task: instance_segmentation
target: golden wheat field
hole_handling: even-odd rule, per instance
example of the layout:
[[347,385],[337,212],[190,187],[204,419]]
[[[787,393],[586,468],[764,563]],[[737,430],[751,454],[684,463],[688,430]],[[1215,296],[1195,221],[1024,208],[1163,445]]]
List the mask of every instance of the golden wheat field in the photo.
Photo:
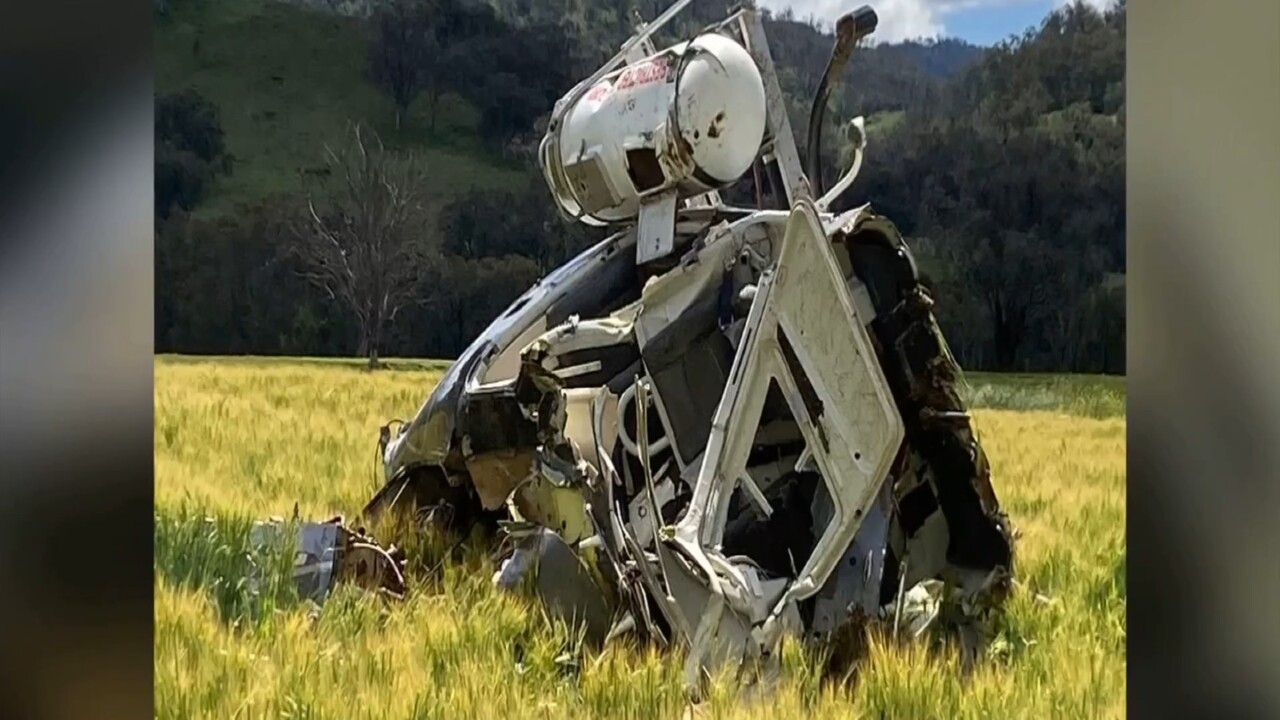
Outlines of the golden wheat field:
[[[443,363],[398,363],[374,374],[342,361],[161,358],[155,364],[155,705],[157,718],[431,718],[597,717],[674,718],[689,713],[681,688],[681,658],[640,647],[616,645],[600,653],[583,652],[568,628],[548,621],[535,604],[491,589],[492,560],[476,552],[428,577],[427,559],[443,553],[427,539],[410,547],[411,595],[398,605],[352,591],[338,591],[318,614],[289,598],[285,585],[253,595],[245,589],[245,534],[252,519],[275,515],[320,519],[357,512],[375,489],[375,447],[380,424],[412,415],[440,375]],[[1019,532],[1019,587],[986,654],[972,673],[962,676],[957,653],[943,642],[904,644],[878,635],[871,638],[869,655],[851,680],[823,681],[808,651],[795,644],[784,648],[784,679],[775,693],[747,703],[722,684],[692,714],[701,717],[1043,718],[1122,717],[1126,687],[1125,391],[1122,379],[971,376],[969,394],[1001,499]]]

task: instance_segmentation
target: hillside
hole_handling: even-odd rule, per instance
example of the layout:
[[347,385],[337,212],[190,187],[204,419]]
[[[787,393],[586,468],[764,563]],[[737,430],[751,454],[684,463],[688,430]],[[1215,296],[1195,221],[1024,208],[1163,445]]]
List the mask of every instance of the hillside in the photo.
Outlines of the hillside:
[[[471,188],[506,189],[523,178],[518,169],[486,152],[477,140],[475,111],[465,102],[449,95],[443,100],[434,136],[425,132],[426,122],[406,122],[404,130],[395,131],[393,103],[365,80],[366,32],[357,19],[269,0],[177,0],[155,24],[156,90],[158,94],[193,88],[217,104],[229,151],[234,157],[233,175],[217,180],[199,212],[219,215],[272,194],[290,194],[302,190],[301,173],[315,176],[322,164],[323,144],[340,141],[348,120],[361,120],[373,126],[388,145],[420,151],[431,169],[432,188],[452,192]],[[410,108],[411,121],[426,113],[421,101]]]
[[[296,254],[297,216],[307,208],[305,193],[342,168],[324,163],[324,146],[347,147],[346,123],[360,120],[378,132],[398,163],[405,149],[426,156],[428,177],[411,185],[426,213],[412,224],[421,260],[411,302],[382,331],[383,355],[454,357],[527,286],[600,236],[594,230],[559,219],[527,155],[555,98],[616,50],[628,35],[634,11],[652,19],[667,0],[368,0],[174,0],[166,11],[157,3],[156,264],[156,348],[171,353],[346,355],[362,347],[354,310],[312,283]],[[1057,9],[1013,40],[985,49],[954,40],[871,45],[857,50],[832,101],[822,145],[823,177],[832,180],[847,157],[837,123],[865,115],[871,150],[842,207],[869,202],[903,231],[934,293],[950,346],[966,369],[1123,373],[1125,325],[1124,107],[1125,3],[1101,13],[1080,0]],[[803,140],[810,103],[834,41],[828,33],[783,14],[766,17],[766,29],[794,130]],[[659,45],[687,37],[724,13],[729,0],[699,0],[657,39]],[[397,128],[394,72],[407,73],[418,85],[400,94],[404,108]],[[750,173],[724,194],[748,205],[755,196]],[[334,212],[335,197],[312,193],[322,212]]]
[[[232,175],[217,180],[197,211],[203,215],[220,215],[274,194],[292,194],[303,190],[302,177],[319,179],[324,144],[339,141],[348,120],[369,123],[389,146],[419,151],[432,169],[433,189],[453,194],[471,189],[504,190],[516,187],[522,180],[521,167],[500,157],[479,140],[477,111],[463,99],[448,94],[442,99],[434,133],[426,130],[427,101],[421,97],[411,105],[402,130],[395,129],[393,103],[367,80],[365,72],[369,32],[358,15],[377,3],[332,3],[327,0],[172,0],[155,23],[156,89],[158,94],[193,89],[216,104],[234,166]],[[881,112],[900,111],[922,92],[920,88],[957,73],[980,55],[981,49],[954,39],[935,43],[906,43],[868,48],[860,54],[839,103],[841,114],[865,113],[874,128]],[[583,54],[604,55],[624,40],[630,29],[624,10],[646,4],[632,0],[550,0],[533,4],[490,0],[502,19],[519,26],[564,23],[593,47]],[[768,28],[789,94],[798,97],[792,108],[801,129],[810,94],[830,50],[831,37],[801,22],[773,17]]]

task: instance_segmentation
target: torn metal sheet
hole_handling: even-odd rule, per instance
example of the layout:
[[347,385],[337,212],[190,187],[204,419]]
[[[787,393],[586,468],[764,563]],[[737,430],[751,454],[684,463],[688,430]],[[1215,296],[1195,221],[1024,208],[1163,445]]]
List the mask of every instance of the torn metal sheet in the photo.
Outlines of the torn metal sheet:
[[537,528],[520,539],[512,555],[503,562],[494,579],[495,585],[508,590],[515,590],[527,582],[532,584],[536,593],[554,615],[568,622],[584,624],[587,640],[601,645],[612,626],[612,613],[606,599],[606,595],[572,545],[557,533],[545,528]]
[[[322,604],[338,582],[353,584],[367,590],[380,592],[395,598],[402,598],[406,590],[404,574],[405,556],[394,544],[385,548],[362,530],[347,528],[340,517],[324,523],[296,523],[293,570],[293,578],[299,597]],[[289,543],[288,526],[281,518],[255,523],[250,532],[250,546],[259,554],[272,551],[287,552]],[[256,573],[249,578],[251,590],[256,590],[260,580]]]
[[[458,359],[410,422],[384,445],[385,486],[365,508],[364,518],[411,512],[470,541],[506,534],[514,541],[493,581],[507,589],[529,588],[558,615],[583,625],[598,642],[626,635],[687,649],[685,675],[691,688],[719,670],[777,672],[777,645],[786,635],[828,641],[869,618],[887,618],[914,635],[941,621],[940,605],[961,607],[969,621],[1003,602],[1013,573],[1013,533],[996,497],[987,459],[959,393],[960,370],[949,352],[909,249],[894,224],[866,205],[835,216],[827,209],[854,179],[866,141],[859,123],[858,163],[822,198],[812,198],[784,110],[760,12],[747,7],[677,47],[655,50],[648,39],[672,13],[647,26],[617,57],[557,103],[539,156],[554,202],[570,218],[615,229],[609,238],[557,269],[516,300]],[[320,598],[344,571],[342,549],[359,545],[340,530],[316,525],[303,531],[309,592]],[[773,186],[771,201],[745,208],[724,204],[720,192],[753,168]],[[865,7],[837,23],[865,34],[876,22]]]

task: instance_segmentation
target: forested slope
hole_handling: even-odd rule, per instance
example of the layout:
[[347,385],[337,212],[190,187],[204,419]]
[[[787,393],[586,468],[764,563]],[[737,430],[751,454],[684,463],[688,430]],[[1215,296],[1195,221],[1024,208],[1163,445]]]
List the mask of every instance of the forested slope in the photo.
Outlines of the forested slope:
[[[418,300],[395,315],[380,342],[382,355],[450,357],[531,282],[599,235],[557,219],[528,156],[554,99],[626,40],[635,11],[652,18],[666,0],[366,0],[360,3],[334,0],[169,0],[156,6],[157,98],[157,349],[162,352],[342,355],[360,350],[356,323],[346,306],[301,276],[297,258],[285,251],[310,198],[323,215],[340,182],[324,153],[347,142],[349,123],[362,123],[396,157],[415,155],[426,168],[419,192],[429,206],[417,225],[423,247]],[[1104,16],[1084,5],[1067,6],[1014,42],[986,50],[951,39],[860,48],[829,114],[828,173],[841,161],[834,121],[865,114],[871,137],[867,163],[848,199],[889,213],[908,234],[936,289],[948,337],[967,368],[1122,372],[1124,239],[1123,194],[1124,2]],[[785,16],[769,18],[767,29],[795,126],[801,131],[833,38],[816,28]],[[722,15],[724,3],[706,0],[661,39],[679,39]]]

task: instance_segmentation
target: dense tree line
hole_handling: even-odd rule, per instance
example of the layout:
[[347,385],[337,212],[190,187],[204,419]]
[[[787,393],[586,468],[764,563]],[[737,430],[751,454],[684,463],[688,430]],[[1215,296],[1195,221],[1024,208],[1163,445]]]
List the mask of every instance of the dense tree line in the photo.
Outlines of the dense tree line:
[[[531,154],[554,99],[622,45],[638,14],[652,19],[666,0],[393,0],[368,17],[367,78],[390,97],[401,115],[419,97],[432,109],[446,93],[466,99],[480,115],[477,131],[491,148],[526,167],[525,179],[507,192],[468,191],[415,204],[409,232],[391,236],[359,228],[380,227],[376,209],[417,191],[410,175],[397,176],[377,203],[342,198],[341,192],[267,198],[234,214],[208,218],[195,211],[209,186],[232,167],[214,106],[192,92],[157,98],[156,342],[158,351],[263,354],[453,356],[534,280],[602,236],[558,218]],[[1067,5],[1021,37],[987,50],[949,39],[860,48],[831,107],[825,173],[830,183],[845,158],[836,122],[860,113],[872,119],[867,161],[845,204],[869,203],[895,220],[907,236],[939,300],[940,317],[956,355],[969,368],[1124,372],[1124,0],[1103,14],[1081,3]],[[317,279],[321,256],[308,240],[344,237],[349,253],[379,238],[413,259],[411,290],[371,328],[369,312]],[[812,95],[830,52],[832,36],[789,15],[768,16],[767,29],[796,133],[802,135]],[[715,2],[701,2],[657,40],[661,44],[683,39],[725,13]],[[328,177],[348,176],[353,158],[368,157],[347,138],[330,138]],[[737,201],[750,201],[749,177],[730,194]]]
[[904,120],[876,141],[849,203],[869,202],[899,223],[936,285],[941,317],[956,352],[968,366],[1000,369],[1124,371],[1124,277],[1125,263],[1123,66],[1125,7],[1123,2],[1103,15],[1078,2],[1050,15],[1041,28],[991,49],[973,69],[948,86],[935,105],[909,108]]

